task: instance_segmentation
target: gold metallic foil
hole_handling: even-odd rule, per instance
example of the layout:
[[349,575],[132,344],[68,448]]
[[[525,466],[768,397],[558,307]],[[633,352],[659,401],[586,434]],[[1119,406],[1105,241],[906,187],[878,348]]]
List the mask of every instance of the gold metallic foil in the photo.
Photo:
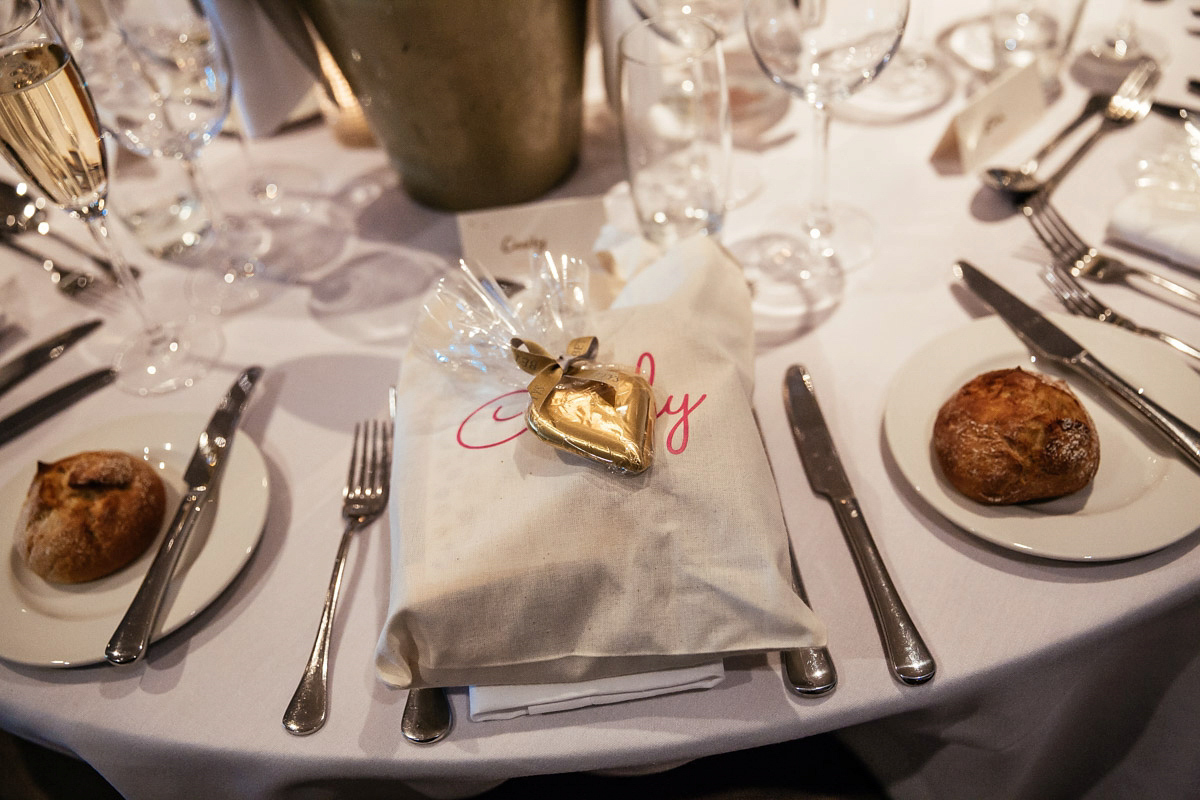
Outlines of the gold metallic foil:
[[581,337],[572,341],[564,358],[556,359],[537,344],[518,339],[512,340],[514,357],[522,369],[535,375],[529,386],[531,401],[525,417],[528,428],[541,439],[558,448],[605,464],[615,471],[632,474],[640,473],[651,465],[654,453],[653,438],[655,407],[652,388],[640,375],[608,367],[598,367],[592,363],[598,344],[594,337]]

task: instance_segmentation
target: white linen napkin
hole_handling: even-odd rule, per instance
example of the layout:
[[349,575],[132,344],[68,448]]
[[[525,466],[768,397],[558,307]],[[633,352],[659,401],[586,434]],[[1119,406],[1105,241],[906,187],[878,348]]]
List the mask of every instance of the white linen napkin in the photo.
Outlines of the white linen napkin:
[[207,12],[220,27],[227,45],[234,75],[233,91],[238,113],[247,134],[252,137],[268,136],[276,132],[300,108],[317,108],[310,100],[312,92],[317,83],[316,77],[299,57],[255,0],[202,0]]
[[[595,316],[602,360],[639,367],[652,381],[661,413],[655,428],[656,462],[638,476],[618,475],[539,441],[523,427],[526,392],[472,381],[419,353],[407,354],[400,373],[393,477],[390,607],[377,645],[376,664],[381,680],[396,686],[505,686],[482,694],[481,714],[549,710],[710,685],[720,679],[716,672],[640,675],[715,665],[726,655],[769,652],[825,642],[825,626],[793,592],[786,534],[776,491],[751,413],[753,346],[748,291],[739,268],[720,246],[701,236],[680,244],[634,276],[611,307]],[[603,680],[634,674],[633,682]]]
[[1161,186],[1145,186],[1137,189],[1121,200],[1114,209],[1105,235],[1113,241],[1120,242],[1140,251],[1184,267],[1200,270],[1200,193],[1177,190]]
[[474,722],[510,719],[520,716],[559,712],[588,706],[617,703],[674,693],[712,688],[725,679],[723,660],[693,667],[666,670],[563,684],[472,686],[469,690],[469,717]]

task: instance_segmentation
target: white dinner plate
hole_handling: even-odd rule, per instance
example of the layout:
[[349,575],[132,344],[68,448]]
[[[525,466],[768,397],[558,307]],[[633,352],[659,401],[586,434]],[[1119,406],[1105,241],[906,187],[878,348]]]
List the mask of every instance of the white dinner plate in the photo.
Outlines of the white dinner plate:
[[[1140,415],[1125,411],[1090,381],[1034,358],[1000,317],[981,318],[926,345],[903,366],[889,391],[884,416],[886,442],[906,479],[933,508],[966,531],[1008,549],[1054,559],[1082,561],[1114,560],[1143,555],[1178,541],[1200,528],[1196,499],[1200,494],[1200,477]],[[1066,379],[1096,423],[1101,453],[1099,469],[1091,485],[1071,495],[1045,502],[1000,506],[982,505],[958,493],[944,478],[932,450],[932,426],[942,404],[965,383],[982,372],[1016,366]],[[1196,428],[1200,426],[1200,377],[1166,346],[1113,325],[1076,317],[1050,315],[1052,319],[1116,372],[1145,390],[1145,394]]]
[[[142,455],[160,470],[166,489],[166,511],[160,536],[140,558],[113,574],[94,581],[72,585],[51,584],[29,570],[14,544],[16,520],[37,466],[32,463],[0,490],[0,549],[6,556],[0,571],[0,658],[19,663],[55,667],[69,667],[104,662],[104,649],[136,593],[185,490],[182,475],[209,417],[189,414],[160,414],[125,418],[108,422],[48,449],[38,457],[48,463],[77,452],[99,449],[115,449]],[[177,629],[214,601],[246,564],[262,534],[268,506],[268,475],[261,451],[248,435],[236,436],[218,493],[203,515],[188,541],[153,638],[157,639]]]

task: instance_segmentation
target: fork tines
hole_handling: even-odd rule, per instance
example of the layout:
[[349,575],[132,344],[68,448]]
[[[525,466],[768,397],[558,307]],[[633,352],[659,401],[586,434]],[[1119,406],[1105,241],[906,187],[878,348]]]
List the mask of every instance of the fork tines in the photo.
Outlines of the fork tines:
[[1022,211],[1030,223],[1039,239],[1050,252],[1056,264],[1068,268],[1078,262],[1086,262],[1097,255],[1096,249],[1089,246],[1055,209],[1044,194],[1038,193],[1029,199],[1022,207]]
[[347,482],[343,496],[363,499],[387,494],[391,459],[391,447],[392,425],[389,421],[366,420],[355,424],[353,445]]

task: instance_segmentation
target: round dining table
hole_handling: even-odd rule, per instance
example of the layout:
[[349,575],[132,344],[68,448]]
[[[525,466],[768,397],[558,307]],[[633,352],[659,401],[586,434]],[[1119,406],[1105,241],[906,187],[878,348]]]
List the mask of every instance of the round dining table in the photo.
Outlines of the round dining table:
[[[946,386],[992,366],[997,349],[1027,363],[1027,350],[953,274],[956,261],[968,260],[1042,313],[1066,314],[1040,276],[1048,257],[1025,217],[978,179],[981,163],[1020,163],[1080,110],[1091,91],[1068,57],[1059,94],[977,164],[969,151],[947,159],[939,146],[986,91],[983,76],[955,51],[992,4],[915,1],[909,47],[928,46],[953,70],[957,88],[944,105],[904,120],[876,120],[835,112],[830,145],[831,194],[868,212],[876,224],[874,260],[848,273],[842,299],[828,314],[757,348],[754,398],[798,565],[812,608],[825,623],[839,682],[831,694],[804,698],[787,690],[777,654],[727,659],[722,683],[706,690],[498,721],[469,722],[467,689],[449,689],[456,724],[444,741],[419,747],[401,736],[406,693],[379,680],[374,658],[391,584],[387,517],[361,531],[351,544],[331,647],[328,721],[313,736],[290,736],[280,722],[308,658],[342,528],[342,493],[354,422],[385,413],[424,293],[461,253],[458,216],[407,199],[381,148],[343,145],[328,124],[312,121],[248,143],[256,164],[304,166],[324,187],[300,220],[279,220],[272,245],[279,269],[256,304],[216,316],[226,343],[215,369],[189,389],[143,398],[105,387],[2,446],[0,486],[26,480],[37,459],[101,430],[183,416],[203,424],[243,367],[265,367],[233,445],[262,456],[236,477],[255,486],[242,506],[221,509],[254,529],[236,545],[242,557],[142,659],[130,665],[53,666],[0,660],[0,728],[89,762],[126,798],[201,797],[470,796],[516,776],[583,771],[633,775],[702,757],[836,731],[896,798],[1191,798],[1200,786],[1200,551],[1200,476],[1133,416],[1117,409],[1104,412],[1127,430],[1102,455],[1102,475],[1144,474],[1141,488],[1082,521],[1129,556],[1068,559],[1012,544],[1041,519],[982,514],[981,534],[908,466],[927,457],[926,418],[896,419],[904,398],[936,410]],[[938,664],[932,681],[912,687],[893,678],[854,560],[828,501],[810,489],[781,400],[782,377],[793,363],[807,367],[866,521],[901,597]],[[1200,287],[1200,261],[1183,270],[1104,241],[1106,225],[1150,160],[1187,140],[1181,122],[1155,114],[1100,140],[1056,190],[1053,204],[1083,236],[1130,261]],[[729,208],[721,241],[730,245],[779,223],[775,211],[807,196],[811,149],[810,110],[793,101],[775,124],[737,143],[736,162],[761,176],[761,187]],[[111,316],[118,297],[94,302],[66,296],[28,259],[0,247],[0,286],[24,329],[0,339],[0,362],[77,321]],[[584,137],[577,169],[541,202],[603,196],[611,209],[629,204],[616,118],[605,96],[598,36],[588,52]],[[1186,80],[1200,74],[1200,25],[1185,2],[1129,3],[1164,55],[1158,100],[1200,106]],[[1111,327],[1097,332],[1121,363],[1163,365],[1187,391],[1174,413],[1200,427],[1198,364],[1159,342]],[[1134,287],[1090,283],[1096,293],[1135,321],[1200,343],[1200,312]],[[1,416],[104,362],[105,326],[0,398]],[[197,268],[137,255],[147,296],[180,303]],[[1071,55],[1108,31],[1127,3],[1093,0],[1086,6]],[[237,143],[221,136],[204,156],[217,185],[229,187],[245,166]],[[47,639],[57,623],[52,609],[42,612]],[[58,216],[64,235],[87,237]],[[122,159],[115,181],[139,166]]]

